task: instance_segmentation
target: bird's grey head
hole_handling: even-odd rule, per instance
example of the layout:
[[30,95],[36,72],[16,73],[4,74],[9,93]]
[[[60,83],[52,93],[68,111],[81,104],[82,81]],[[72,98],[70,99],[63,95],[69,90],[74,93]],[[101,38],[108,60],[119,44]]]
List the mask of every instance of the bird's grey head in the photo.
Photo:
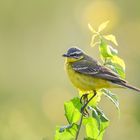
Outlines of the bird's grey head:
[[74,47],[70,48],[69,48],[66,54],[63,54],[63,57],[66,57],[76,59],[80,59],[83,55],[84,54],[82,50],[78,48]]

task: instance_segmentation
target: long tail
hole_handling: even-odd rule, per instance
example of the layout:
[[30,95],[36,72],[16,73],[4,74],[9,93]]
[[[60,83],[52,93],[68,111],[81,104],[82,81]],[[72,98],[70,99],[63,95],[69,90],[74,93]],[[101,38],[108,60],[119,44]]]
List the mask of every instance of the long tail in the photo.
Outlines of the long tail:
[[134,90],[138,92],[140,92],[140,89],[131,85],[130,85],[126,82],[127,83],[123,82],[118,82],[117,84],[124,87]]
[[140,92],[140,89],[131,85],[130,85],[126,83],[125,82],[124,86],[130,89],[134,90],[138,92]]

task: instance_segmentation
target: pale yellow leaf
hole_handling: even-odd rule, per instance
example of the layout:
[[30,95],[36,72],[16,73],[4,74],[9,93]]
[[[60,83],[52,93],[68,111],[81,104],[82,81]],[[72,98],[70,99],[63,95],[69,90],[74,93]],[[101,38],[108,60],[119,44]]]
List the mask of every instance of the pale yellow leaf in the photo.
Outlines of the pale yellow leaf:
[[108,40],[115,44],[117,47],[118,45],[118,44],[114,35],[110,34],[111,35],[104,35],[103,37]]
[[97,34],[94,34],[92,37],[90,45],[91,43],[91,45],[95,43],[95,39],[97,36]]
[[98,31],[99,32],[103,31],[106,27],[109,22],[110,21],[107,21],[103,23],[99,26]]
[[121,65],[124,70],[125,70],[125,64],[123,60],[117,56],[113,56],[112,62],[113,60],[113,62],[118,64]]
[[96,32],[93,28],[90,23],[88,23],[88,27],[91,32],[96,33]]
[[100,44],[100,42],[96,42],[92,44],[90,44],[91,47],[95,47],[95,46]]

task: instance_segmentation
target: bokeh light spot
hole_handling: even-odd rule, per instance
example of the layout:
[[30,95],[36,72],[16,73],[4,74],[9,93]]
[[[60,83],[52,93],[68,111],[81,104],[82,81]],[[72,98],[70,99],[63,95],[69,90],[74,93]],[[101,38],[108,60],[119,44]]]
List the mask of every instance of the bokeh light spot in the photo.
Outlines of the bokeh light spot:
[[99,0],[88,4],[85,8],[83,15],[83,20],[85,24],[86,21],[86,24],[89,23],[94,27],[97,28],[99,25],[100,24],[104,22],[109,20],[111,21],[109,25],[109,28],[108,29],[110,30],[116,26],[119,21],[120,17],[119,10],[118,6],[111,1],[105,1]]

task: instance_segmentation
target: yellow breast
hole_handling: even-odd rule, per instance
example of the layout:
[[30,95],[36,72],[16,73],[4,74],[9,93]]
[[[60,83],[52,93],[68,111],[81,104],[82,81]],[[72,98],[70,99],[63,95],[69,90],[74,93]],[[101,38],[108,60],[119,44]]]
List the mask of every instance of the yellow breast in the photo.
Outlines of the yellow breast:
[[83,91],[87,91],[96,90],[103,88],[108,88],[113,87],[113,84],[110,84],[112,83],[105,80],[93,77],[94,76],[82,74],[75,71],[73,69],[71,65],[72,64],[66,63],[66,70],[71,81],[75,87]]

